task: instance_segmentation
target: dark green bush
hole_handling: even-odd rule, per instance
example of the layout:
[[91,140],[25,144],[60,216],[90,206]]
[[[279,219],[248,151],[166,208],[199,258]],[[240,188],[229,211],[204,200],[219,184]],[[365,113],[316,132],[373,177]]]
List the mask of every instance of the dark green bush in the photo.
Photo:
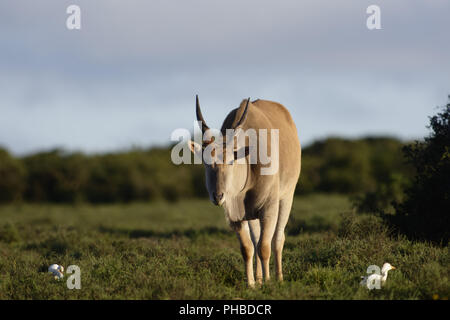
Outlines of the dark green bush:
[[12,157],[6,150],[0,148],[0,203],[16,201],[21,200],[23,192],[25,188],[25,169],[21,161]]
[[448,243],[450,228],[449,210],[450,206],[450,125],[450,103],[448,103],[441,112],[430,118],[431,134],[422,141],[418,141],[404,148],[405,155],[416,170],[416,174],[413,183],[405,190],[406,194],[405,200],[396,204],[396,215],[385,215],[386,219],[400,231],[411,237],[428,239],[434,241]]
[[403,143],[396,139],[380,137],[381,138],[367,138],[355,140],[332,138],[316,142],[304,149],[302,156],[302,172],[296,194],[315,192],[330,192],[348,194],[355,196],[368,193],[376,193],[384,185],[388,187],[393,180],[404,180],[411,176],[412,172],[411,168],[405,164],[405,160],[401,150]]
[[[72,203],[80,201],[100,203],[161,200],[176,201],[181,198],[198,197],[207,197],[203,165],[174,165],[170,160],[171,147],[144,150],[136,149],[124,152],[90,155],[79,153],[70,153],[60,150],[41,152],[18,159],[9,156],[6,151],[0,152],[0,201],[7,202],[22,198],[32,202],[57,202]],[[315,143],[303,149],[302,172],[296,194],[319,192],[339,193],[355,195],[372,192],[379,193],[384,197],[398,187],[392,188],[391,182],[408,175],[400,149],[402,145],[400,141],[390,138],[369,138],[353,140],[330,138]]]
[[367,212],[378,213],[394,213],[395,209],[394,204],[403,201],[405,195],[404,188],[410,184],[410,179],[399,173],[392,173],[389,177],[387,181],[380,181],[375,190],[354,196],[353,199],[355,205],[358,212],[367,213]]
[[58,149],[51,151],[38,153],[24,158],[23,160],[27,173],[27,187],[25,191],[25,199],[34,202],[73,202],[83,200],[82,190],[85,186],[87,182],[87,178],[89,174],[88,161],[85,156],[79,153],[70,154]]

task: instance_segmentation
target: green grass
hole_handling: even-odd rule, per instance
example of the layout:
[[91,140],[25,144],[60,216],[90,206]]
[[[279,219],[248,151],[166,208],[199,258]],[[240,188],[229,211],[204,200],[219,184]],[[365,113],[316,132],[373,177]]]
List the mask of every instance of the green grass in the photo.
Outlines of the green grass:
[[[79,206],[53,205],[14,205],[0,207],[0,299],[420,299],[447,298],[450,292],[449,279],[449,247],[440,247],[424,242],[413,242],[398,236],[390,235],[378,219],[369,215],[355,215],[347,198],[333,195],[313,195],[295,199],[292,215],[286,231],[287,237],[284,253],[284,283],[271,282],[258,289],[248,289],[245,284],[244,269],[237,239],[225,223],[223,211],[204,200],[189,200],[172,204],[163,202],[146,204],[141,203],[125,205]],[[380,265],[388,261],[398,269],[390,272],[386,285],[380,290],[369,290],[359,285],[360,276],[365,274],[367,267],[372,264]],[[51,263],[62,264],[65,268],[73,263],[81,268],[81,290],[68,290],[65,281],[56,281],[46,271]]]

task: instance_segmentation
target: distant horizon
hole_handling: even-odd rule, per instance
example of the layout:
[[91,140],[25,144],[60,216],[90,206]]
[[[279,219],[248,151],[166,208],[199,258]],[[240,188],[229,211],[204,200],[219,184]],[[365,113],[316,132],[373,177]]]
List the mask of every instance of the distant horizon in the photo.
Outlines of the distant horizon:
[[[139,151],[146,151],[154,149],[168,149],[178,142],[175,141],[171,141],[166,143],[157,143],[145,146],[146,145],[131,145],[109,150],[93,150],[71,149],[61,146],[50,146],[22,153],[16,153],[1,144],[0,145],[0,149],[3,149],[15,157],[25,157],[36,154],[57,151],[72,154],[79,153],[90,156],[95,155],[110,154],[125,153],[138,150]],[[384,134],[375,134],[371,135],[352,136],[334,135],[329,135],[325,137],[320,137],[304,143],[300,141],[302,149],[304,149],[316,143],[330,139],[339,139],[351,141],[363,140],[372,138],[377,139],[393,139],[405,144],[412,143],[415,141],[422,141],[425,137],[405,139],[394,135]]]

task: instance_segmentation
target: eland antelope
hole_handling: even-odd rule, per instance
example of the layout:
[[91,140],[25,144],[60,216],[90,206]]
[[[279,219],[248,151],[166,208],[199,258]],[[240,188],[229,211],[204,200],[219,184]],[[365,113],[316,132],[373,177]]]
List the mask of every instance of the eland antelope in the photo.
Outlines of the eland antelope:
[[[281,104],[265,100],[243,100],[238,108],[231,111],[225,119],[219,133],[219,139],[211,133],[203,117],[197,95],[196,100],[196,117],[203,134],[202,145],[194,141],[189,141],[190,150],[195,154],[205,159],[204,154],[207,148],[211,151],[209,164],[204,161],[206,186],[211,201],[215,204],[223,207],[230,227],[237,233],[245,266],[247,282],[250,287],[254,287],[253,257],[256,248],[256,283],[261,283],[270,279],[269,262],[272,247],[275,255],[275,269],[278,280],[283,281],[282,264],[282,252],[285,240],[284,230],[289,218],[296,185],[300,175],[301,161],[301,148],[296,127],[288,110]],[[261,161],[261,149],[257,155],[254,147],[261,146],[261,142],[266,143],[272,161],[278,161],[275,172],[271,174],[262,174],[262,170],[269,168],[272,164]],[[251,143],[250,136],[245,135],[249,129],[267,133],[266,138],[262,141],[261,135],[256,136],[257,144]],[[234,148],[234,141],[243,136],[244,138],[242,148]],[[231,145],[234,150],[227,150]]]

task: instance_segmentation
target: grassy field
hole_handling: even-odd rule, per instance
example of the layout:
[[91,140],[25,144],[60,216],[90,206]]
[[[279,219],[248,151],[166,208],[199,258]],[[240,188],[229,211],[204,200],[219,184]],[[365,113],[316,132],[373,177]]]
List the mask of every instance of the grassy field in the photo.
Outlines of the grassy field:
[[[284,256],[284,283],[271,282],[258,289],[248,289],[245,284],[244,269],[237,239],[225,223],[222,209],[215,207],[206,200],[194,200],[166,203],[91,206],[35,205],[15,205],[0,207],[0,299],[447,299],[450,292],[449,271],[450,264],[448,247],[439,247],[425,242],[413,242],[389,233],[379,220],[369,215],[354,215],[347,197],[327,195],[313,195],[296,199],[288,227]],[[386,285],[380,290],[369,290],[359,285],[360,276],[365,274],[367,267],[373,264],[381,266],[386,261],[398,268],[390,272]],[[74,264],[81,268],[81,290],[68,290],[65,281],[56,281],[45,271],[52,262],[66,266]]]

